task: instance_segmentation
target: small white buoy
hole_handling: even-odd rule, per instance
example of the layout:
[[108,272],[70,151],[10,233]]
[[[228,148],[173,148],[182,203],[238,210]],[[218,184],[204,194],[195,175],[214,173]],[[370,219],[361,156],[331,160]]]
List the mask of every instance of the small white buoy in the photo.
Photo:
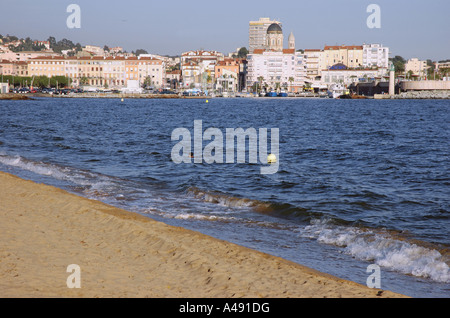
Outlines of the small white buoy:
[[121,102],[124,102],[124,99],[122,97]]
[[275,155],[273,154],[269,154],[267,160],[268,163],[271,164],[276,163],[277,161],[277,159]]

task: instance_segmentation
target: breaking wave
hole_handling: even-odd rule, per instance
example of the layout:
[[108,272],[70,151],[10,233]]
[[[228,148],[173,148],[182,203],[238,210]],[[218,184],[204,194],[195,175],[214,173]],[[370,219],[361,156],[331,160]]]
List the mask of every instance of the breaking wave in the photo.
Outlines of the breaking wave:
[[435,248],[422,245],[398,238],[387,232],[377,232],[373,230],[346,226],[338,226],[327,220],[316,220],[311,221],[311,224],[299,230],[301,236],[315,239],[321,243],[333,245],[343,248],[343,252],[360,260],[372,262],[383,267],[406,274],[430,279],[437,282],[450,283],[450,271],[446,259],[448,253],[447,248],[439,251]]
[[222,206],[233,208],[250,208],[256,211],[260,212],[264,212],[271,211],[271,204],[264,202],[245,198],[241,198],[223,194],[219,193],[214,193],[206,191],[201,190],[195,187],[191,187],[187,189],[187,193],[192,195],[196,198],[205,202],[207,202],[221,205]]

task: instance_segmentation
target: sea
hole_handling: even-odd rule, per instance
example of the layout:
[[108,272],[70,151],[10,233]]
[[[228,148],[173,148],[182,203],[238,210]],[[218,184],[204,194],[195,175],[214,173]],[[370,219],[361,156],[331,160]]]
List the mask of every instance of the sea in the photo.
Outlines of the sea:
[[[36,98],[32,100],[16,101],[0,101],[0,170],[27,179],[61,188],[73,193],[131,211],[168,224],[189,229],[289,260],[341,278],[365,285],[377,274],[381,289],[421,298],[446,298],[450,296],[449,241],[450,215],[450,100],[349,100],[294,98],[134,99],[68,98]],[[226,136],[227,129],[259,130],[266,127],[269,141],[272,129],[278,129],[277,173],[263,174],[264,160],[250,161],[250,149],[254,141],[247,140],[239,149],[236,139],[236,153],[244,151],[246,160],[225,160]],[[173,134],[180,129],[191,136],[192,152],[196,141],[205,149],[213,142],[224,147],[224,160],[176,163],[173,157],[189,151],[188,147],[178,152],[182,138]],[[211,128],[224,134],[208,138],[194,133],[194,121],[201,121],[203,134]],[[189,139],[183,137],[184,145],[189,145]],[[272,148],[268,141],[268,154]]]

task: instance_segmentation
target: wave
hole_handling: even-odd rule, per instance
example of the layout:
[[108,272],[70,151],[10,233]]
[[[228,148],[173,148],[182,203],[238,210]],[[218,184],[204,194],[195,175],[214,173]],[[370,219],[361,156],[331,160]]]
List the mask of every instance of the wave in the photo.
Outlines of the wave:
[[450,271],[446,259],[449,253],[447,247],[439,251],[437,247],[431,247],[426,244],[403,239],[386,231],[376,231],[372,229],[361,228],[349,226],[338,226],[334,224],[327,219],[316,219],[311,221],[310,225],[298,230],[301,236],[315,239],[321,243],[333,245],[343,248],[343,252],[360,260],[372,262],[382,267],[403,273],[419,277],[428,278],[434,281],[444,283],[450,283]]
[[33,161],[19,156],[11,156],[4,154],[0,154],[0,163],[7,166],[14,167],[40,175],[69,183],[67,186],[71,189],[82,193],[90,198],[112,198],[116,197],[121,199],[121,195],[117,195],[117,188],[119,185],[113,178],[99,174],[68,167],[61,166],[51,163]]
[[202,201],[221,205],[222,206],[233,208],[250,208],[256,211],[261,212],[268,212],[272,211],[271,204],[261,201],[244,198],[236,197],[220,193],[200,190],[199,188],[194,187],[190,187],[187,189],[187,193]]

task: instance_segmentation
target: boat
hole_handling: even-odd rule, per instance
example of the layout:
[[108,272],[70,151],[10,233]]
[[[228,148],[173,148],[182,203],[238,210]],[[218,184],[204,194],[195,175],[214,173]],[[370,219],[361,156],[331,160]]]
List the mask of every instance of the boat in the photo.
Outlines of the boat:
[[278,93],[278,97],[288,97],[288,93],[284,91],[280,91],[282,92]]
[[332,85],[331,85],[327,92],[328,96],[335,99],[339,98],[343,95],[344,95],[348,94],[348,90],[341,84],[334,84]]
[[353,99],[367,99],[367,97],[362,95],[352,94],[350,94],[350,97]]
[[275,92],[271,91],[272,92],[268,92],[266,95],[266,97],[276,97],[279,95]]

